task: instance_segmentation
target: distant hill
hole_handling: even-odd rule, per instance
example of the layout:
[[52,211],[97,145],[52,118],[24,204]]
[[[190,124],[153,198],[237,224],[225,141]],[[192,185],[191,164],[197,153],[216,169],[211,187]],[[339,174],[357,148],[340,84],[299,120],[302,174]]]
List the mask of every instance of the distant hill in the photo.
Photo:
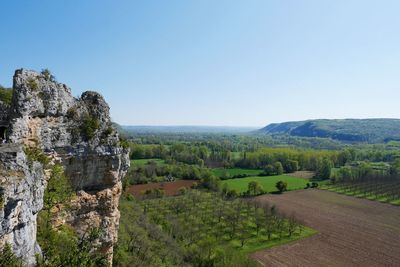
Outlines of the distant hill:
[[241,127],[219,126],[121,126],[124,131],[130,133],[189,133],[234,133],[249,133],[258,129],[255,127]]
[[286,135],[302,137],[312,137],[329,138],[346,142],[367,142],[371,143],[384,142],[392,140],[400,140],[400,119],[336,119],[334,120],[322,119],[313,120],[277,123],[270,124],[263,128],[257,131],[259,133],[273,135]]

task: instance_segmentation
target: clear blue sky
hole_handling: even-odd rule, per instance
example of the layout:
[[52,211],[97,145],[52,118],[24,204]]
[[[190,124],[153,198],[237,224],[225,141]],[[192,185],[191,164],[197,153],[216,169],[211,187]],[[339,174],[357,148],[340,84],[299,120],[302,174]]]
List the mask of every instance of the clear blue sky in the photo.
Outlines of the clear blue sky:
[[0,84],[11,86],[13,71],[20,67],[39,70],[49,68],[59,80],[72,88],[74,95],[79,95],[87,89],[99,91],[110,104],[112,117],[116,122],[127,125],[213,125],[262,126],[272,122],[318,118],[400,117],[400,1],[304,0],[263,0],[235,1],[197,0],[165,1],[71,0],[65,1],[43,0],[37,1],[5,0],[0,2],[1,19],[0,34]]

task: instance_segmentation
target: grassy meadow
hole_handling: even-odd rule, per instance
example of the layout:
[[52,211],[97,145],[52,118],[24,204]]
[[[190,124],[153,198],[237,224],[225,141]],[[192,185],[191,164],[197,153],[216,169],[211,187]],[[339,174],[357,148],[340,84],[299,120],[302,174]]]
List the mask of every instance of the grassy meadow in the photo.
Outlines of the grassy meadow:
[[287,190],[291,190],[302,189],[306,187],[306,185],[309,181],[305,179],[298,178],[285,175],[275,175],[277,176],[248,177],[244,178],[230,179],[222,183],[227,185],[229,189],[236,189],[239,193],[246,192],[248,188],[248,183],[252,181],[257,181],[262,186],[264,191],[271,192],[277,191],[275,186],[278,181],[283,181],[287,183]]

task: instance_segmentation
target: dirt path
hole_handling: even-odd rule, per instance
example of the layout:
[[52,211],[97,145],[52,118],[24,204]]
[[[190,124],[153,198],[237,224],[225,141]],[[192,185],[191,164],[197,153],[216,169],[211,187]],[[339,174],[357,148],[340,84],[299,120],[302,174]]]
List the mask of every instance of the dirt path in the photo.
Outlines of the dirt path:
[[280,195],[267,195],[256,198],[259,200],[274,203],[280,211],[287,213],[295,212],[296,216],[304,222],[304,224],[319,231],[316,235],[293,243],[254,253],[251,257],[262,266],[400,266],[400,207],[346,196],[327,191],[310,189],[290,192]]

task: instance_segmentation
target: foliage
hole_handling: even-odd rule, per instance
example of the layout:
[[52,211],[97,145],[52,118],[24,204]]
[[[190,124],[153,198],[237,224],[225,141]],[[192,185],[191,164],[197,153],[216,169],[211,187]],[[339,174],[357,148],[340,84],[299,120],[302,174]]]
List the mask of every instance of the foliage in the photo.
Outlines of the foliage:
[[333,167],[333,163],[330,159],[326,158],[322,159],[321,163],[318,164],[317,172],[316,173],[316,177],[323,180],[324,179],[329,179],[331,175],[331,171]]
[[141,209],[139,205],[128,198],[122,197],[120,203],[120,208],[121,216],[118,237],[118,243],[114,249],[113,266],[120,267],[136,267],[147,266],[151,267],[166,266],[183,266],[184,253],[174,239],[170,237],[158,227],[150,222]]
[[39,162],[45,166],[50,162],[50,159],[48,157],[39,147],[35,146],[25,146],[24,149],[24,151],[26,155],[28,160],[32,162],[35,161]]
[[72,197],[73,193],[70,182],[66,176],[65,177],[63,166],[56,164],[51,167],[51,175],[48,181],[46,189],[44,193],[43,201],[44,205],[44,210],[48,210],[55,205],[64,203]]
[[[158,266],[154,264],[164,255],[164,266],[221,266],[255,266],[249,260],[246,254],[258,249],[300,238],[304,236],[305,230],[293,217],[292,223],[277,212],[276,208],[267,204],[263,205],[256,202],[224,199],[218,193],[204,193],[193,189],[180,196],[145,200],[137,202],[121,201],[122,214],[119,243],[116,249],[115,266]],[[142,255],[144,245],[150,254]],[[139,229],[144,227],[147,229],[144,233]],[[155,236],[161,241],[154,242]],[[163,251],[173,249],[173,253]],[[129,249],[131,243],[135,249]],[[166,246],[167,239],[170,245]],[[141,206],[141,212],[137,209]],[[163,234],[159,233],[160,228]],[[142,218],[139,222],[137,218]],[[137,227],[138,222],[141,227]]]
[[92,140],[95,135],[96,131],[100,128],[100,123],[98,119],[93,116],[89,115],[90,114],[85,114],[83,118],[83,122],[81,128],[87,140]]
[[261,186],[259,182],[255,181],[252,181],[248,183],[248,189],[247,191],[248,195],[253,196],[259,195],[264,193],[263,187]]
[[57,228],[53,227],[52,222],[57,215],[51,210],[57,205],[63,205],[66,209],[68,201],[73,195],[69,182],[65,175],[61,165],[54,165],[51,169],[51,175],[49,179],[48,184],[44,193],[44,205],[43,210],[38,213],[38,225],[37,240],[42,249],[43,256],[37,256],[37,266],[40,267],[44,266],[48,267],[59,266],[83,266],[87,267],[102,266],[107,266],[107,264],[105,256],[94,251],[95,245],[94,241],[98,238],[100,231],[95,228],[91,228],[84,237],[79,238],[72,228],[68,224],[64,224]]
[[54,75],[53,75],[49,69],[43,69],[41,72],[42,75],[44,76],[45,80],[54,82],[56,80]]
[[251,177],[232,179],[223,181],[223,187],[226,183],[227,189],[234,189],[243,194],[248,190],[248,186],[249,182],[255,181],[259,183],[263,188],[264,192],[276,192],[276,184],[279,180],[288,183],[287,190],[292,190],[303,189],[306,185],[309,180],[290,176],[283,175],[279,175],[277,176]]
[[287,122],[279,124],[272,124],[260,130],[260,133],[287,135],[302,137],[313,137],[330,138],[346,142],[382,142],[386,140],[399,140],[400,120],[396,119],[355,119],[333,120],[319,119],[321,120],[313,120],[293,122]]
[[13,90],[8,88],[3,88],[5,87],[0,86],[0,101],[1,101],[7,105],[11,105],[12,100]]
[[10,245],[8,244],[6,244],[0,254],[0,267],[22,267],[23,265],[21,259],[20,259],[14,254]]
[[39,89],[39,85],[36,79],[32,78],[30,78],[29,80],[28,78],[27,84],[29,88],[33,91],[37,91]]
[[282,193],[287,190],[287,182],[282,181],[278,181],[276,184],[276,188],[277,188],[279,193]]

